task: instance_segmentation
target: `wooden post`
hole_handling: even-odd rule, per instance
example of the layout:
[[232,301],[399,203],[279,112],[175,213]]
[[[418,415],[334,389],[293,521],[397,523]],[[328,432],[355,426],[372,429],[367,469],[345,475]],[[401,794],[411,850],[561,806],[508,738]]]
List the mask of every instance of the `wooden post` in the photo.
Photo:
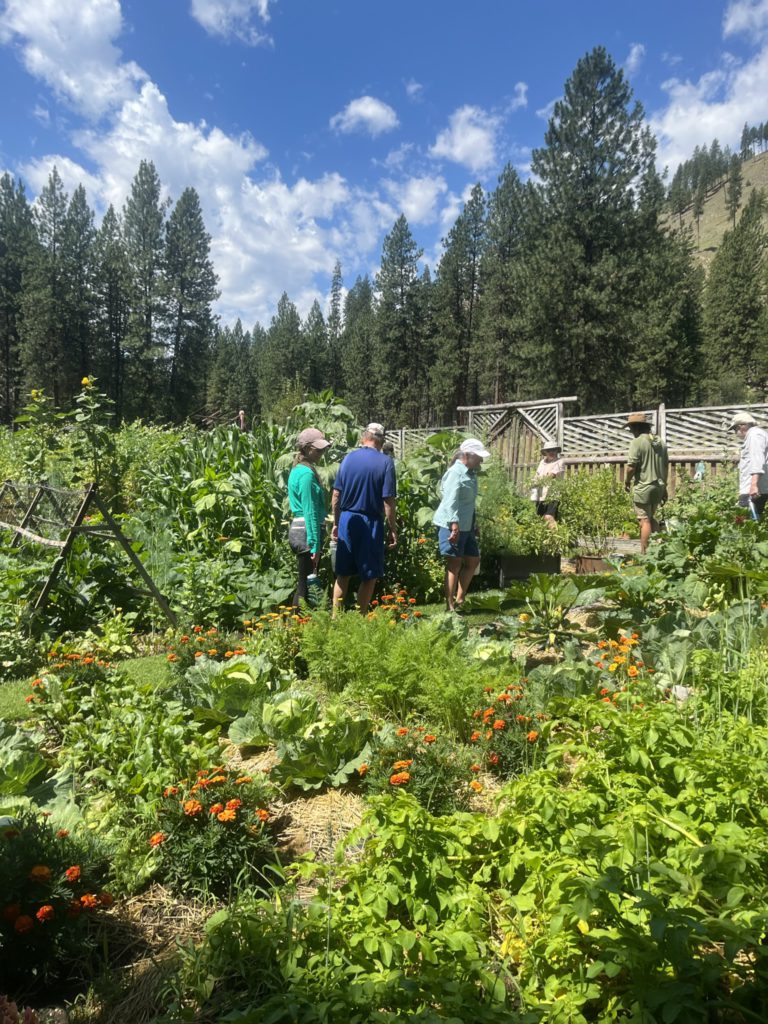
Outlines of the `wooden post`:
[[91,483],[87,488],[76,517],[69,530],[59,554],[55,560],[50,573],[33,607],[36,611],[44,606],[67,556],[77,534],[77,529],[81,524],[93,499],[95,485]]

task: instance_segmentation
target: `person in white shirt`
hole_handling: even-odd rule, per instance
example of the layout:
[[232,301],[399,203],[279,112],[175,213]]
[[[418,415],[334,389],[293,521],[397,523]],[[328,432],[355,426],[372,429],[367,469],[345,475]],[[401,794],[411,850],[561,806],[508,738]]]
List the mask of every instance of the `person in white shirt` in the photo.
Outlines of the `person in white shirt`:
[[542,458],[537,468],[530,497],[536,504],[536,511],[538,515],[543,517],[548,526],[552,529],[556,528],[558,513],[558,501],[548,499],[549,488],[545,481],[549,478],[558,478],[564,475],[564,462],[561,457],[560,446],[555,442],[545,442],[541,448]]
[[730,427],[743,441],[739,462],[739,497],[738,502],[741,507],[752,509],[755,518],[761,518],[768,498],[768,432],[757,425],[755,418],[749,412],[738,412],[731,418]]

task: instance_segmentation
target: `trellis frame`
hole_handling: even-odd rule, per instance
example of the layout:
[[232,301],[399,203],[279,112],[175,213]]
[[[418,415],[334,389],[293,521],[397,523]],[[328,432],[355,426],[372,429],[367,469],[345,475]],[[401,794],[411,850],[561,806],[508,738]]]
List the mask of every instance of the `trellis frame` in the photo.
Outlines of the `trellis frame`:
[[[147,591],[132,588],[135,593],[153,598],[172,626],[177,626],[177,617],[136,554],[131,544],[101,498],[95,485],[91,483],[82,491],[64,491],[42,483],[35,486],[33,496],[28,502],[18,523],[12,523],[0,518],[0,528],[14,533],[9,546],[16,547],[23,539],[59,551],[40,593],[33,604],[35,610],[43,609],[64,566],[75,539],[80,535],[91,536],[118,543],[147,587]],[[23,505],[20,486],[7,479],[0,487],[0,508],[8,493],[14,498],[17,506]],[[48,537],[29,528],[37,519],[67,534],[63,539]],[[77,496],[79,503],[74,517],[70,522],[57,495]],[[39,510],[46,499],[59,517],[58,521],[41,517]],[[85,521],[91,509],[98,511],[103,518],[103,523],[94,525]]]

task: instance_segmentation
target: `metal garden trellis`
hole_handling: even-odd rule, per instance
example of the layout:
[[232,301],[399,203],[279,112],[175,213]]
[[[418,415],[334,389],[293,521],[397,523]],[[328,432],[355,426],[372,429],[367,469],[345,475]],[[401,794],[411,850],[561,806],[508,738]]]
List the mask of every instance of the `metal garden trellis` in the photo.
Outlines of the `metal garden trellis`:
[[[0,529],[14,533],[9,546],[14,548],[24,540],[46,547],[56,549],[58,553],[42,589],[33,603],[35,611],[44,607],[64,566],[75,539],[81,534],[118,543],[147,587],[146,591],[133,588],[134,592],[154,599],[167,619],[174,626],[178,625],[176,615],[152,579],[127,538],[101,498],[95,485],[91,483],[83,490],[67,490],[42,483],[29,487],[7,480],[0,487]],[[94,524],[87,521],[92,510],[100,514],[102,522]],[[44,529],[59,536],[45,536]]]

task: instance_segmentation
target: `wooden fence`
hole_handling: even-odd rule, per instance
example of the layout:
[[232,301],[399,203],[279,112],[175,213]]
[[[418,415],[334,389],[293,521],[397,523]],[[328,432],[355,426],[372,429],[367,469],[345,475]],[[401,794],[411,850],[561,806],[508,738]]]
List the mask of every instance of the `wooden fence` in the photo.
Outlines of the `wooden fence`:
[[[554,441],[561,445],[567,473],[583,467],[592,470],[611,466],[620,480],[624,478],[627,450],[631,436],[626,428],[628,412],[576,417],[564,416],[566,406],[578,400],[574,395],[549,399],[485,406],[460,406],[457,411],[467,425],[416,429],[405,428],[387,433],[399,457],[423,445],[430,435],[440,430],[451,430],[483,438],[501,458],[518,488],[524,492],[538,465],[542,441]],[[748,411],[761,423],[768,421],[768,403],[748,405],[669,409],[664,405],[642,411],[651,419],[653,430],[666,441],[670,458],[669,494],[674,494],[679,481],[693,476],[698,469],[711,476],[729,472],[740,451],[740,440],[727,426],[735,412]]]

